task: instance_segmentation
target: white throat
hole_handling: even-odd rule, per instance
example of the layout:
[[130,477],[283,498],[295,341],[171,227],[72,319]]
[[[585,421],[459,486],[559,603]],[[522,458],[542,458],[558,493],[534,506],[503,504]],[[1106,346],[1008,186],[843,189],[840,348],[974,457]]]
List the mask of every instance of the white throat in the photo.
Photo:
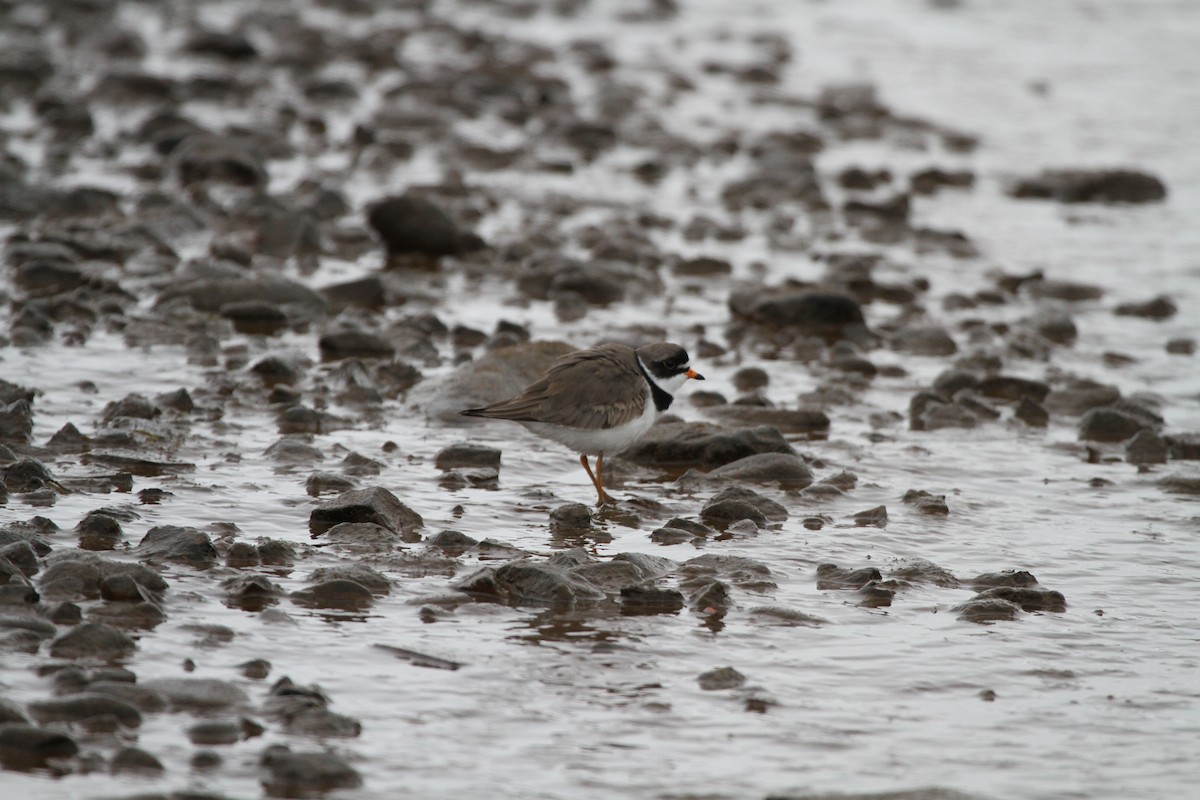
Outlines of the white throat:
[[660,389],[673,397],[676,393],[688,379],[686,372],[668,378],[662,379],[657,378],[646,366],[639,356],[638,361],[647,379]]

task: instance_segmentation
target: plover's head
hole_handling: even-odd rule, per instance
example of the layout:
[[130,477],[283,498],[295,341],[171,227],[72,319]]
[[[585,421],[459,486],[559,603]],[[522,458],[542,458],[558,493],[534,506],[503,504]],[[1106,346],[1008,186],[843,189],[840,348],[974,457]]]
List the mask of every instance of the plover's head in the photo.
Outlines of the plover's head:
[[666,342],[660,342],[643,346],[636,350],[636,354],[650,378],[664,391],[672,395],[680,388],[687,379],[704,380],[703,376],[691,369],[688,355],[685,349],[677,344]]

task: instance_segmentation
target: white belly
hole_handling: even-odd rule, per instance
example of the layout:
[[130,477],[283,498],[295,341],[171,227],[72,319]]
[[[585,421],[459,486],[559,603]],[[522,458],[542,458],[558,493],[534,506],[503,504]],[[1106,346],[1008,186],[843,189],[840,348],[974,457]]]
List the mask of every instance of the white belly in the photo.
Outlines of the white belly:
[[645,408],[641,416],[621,426],[607,429],[588,429],[567,427],[538,422],[521,422],[524,426],[534,434],[560,443],[577,453],[594,456],[601,454],[614,454],[623,450],[645,434],[658,418],[659,414],[651,398],[647,397]]

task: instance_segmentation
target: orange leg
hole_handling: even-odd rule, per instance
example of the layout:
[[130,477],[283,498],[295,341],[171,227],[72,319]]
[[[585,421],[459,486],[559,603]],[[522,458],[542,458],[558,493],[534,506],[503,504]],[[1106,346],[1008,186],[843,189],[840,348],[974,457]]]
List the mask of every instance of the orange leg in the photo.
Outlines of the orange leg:
[[603,454],[597,455],[596,470],[594,474],[585,454],[580,454],[580,461],[592,482],[594,487],[597,491],[598,497],[597,508],[609,503],[616,502],[604,491],[602,483],[602,472]]

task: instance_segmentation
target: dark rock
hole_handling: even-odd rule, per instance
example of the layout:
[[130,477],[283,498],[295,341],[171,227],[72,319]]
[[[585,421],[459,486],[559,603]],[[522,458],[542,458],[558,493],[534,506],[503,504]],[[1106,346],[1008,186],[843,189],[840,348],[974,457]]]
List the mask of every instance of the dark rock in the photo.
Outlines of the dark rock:
[[249,704],[249,699],[243,690],[233,683],[217,679],[181,677],[183,678],[163,678],[141,681],[139,685],[163,695],[172,710],[204,713],[243,708]]
[[701,689],[707,691],[721,690],[738,688],[745,684],[746,680],[745,676],[732,667],[723,667],[710,670],[701,674],[697,679]]
[[341,757],[332,753],[317,751],[293,753],[285,745],[271,745],[264,752],[259,764],[265,772],[263,783],[268,796],[288,798],[307,797],[315,793],[320,794],[339,789],[357,789],[363,784],[361,776]]
[[276,356],[267,356],[253,365],[250,369],[268,387],[276,386],[281,384],[292,385],[299,383],[304,375],[304,368],[293,359]]
[[480,468],[499,470],[501,461],[501,451],[495,448],[467,443],[463,443],[445,447],[435,455],[435,467],[443,471],[460,468],[465,468],[469,469]]
[[12,565],[22,575],[26,577],[33,577],[40,569],[37,550],[27,541],[16,541],[0,547],[0,560]]
[[817,437],[827,434],[830,427],[830,420],[824,411],[817,409],[793,409],[773,408],[735,403],[735,404],[712,406],[705,410],[705,414],[725,422],[757,427],[767,426],[775,428],[785,434],[805,434]]
[[1033,298],[1047,300],[1057,300],[1067,302],[1083,302],[1100,299],[1105,291],[1100,287],[1092,284],[1039,278],[1023,283],[1024,287]]
[[869,526],[886,527],[888,518],[886,507],[881,505],[873,508],[856,513],[853,517],[857,526],[862,527]]
[[391,359],[395,353],[394,347],[382,338],[364,331],[350,330],[325,335],[319,338],[318,346],[323,361],[333,361],[351,358],[362,359]]
[[323,538],[332,545],[336,545],[341,549],[359,552],[384,552],[396,549],[398,543],[404,541],[419,541],[421,535],[415,531],[407,534],[399,534],[385,527],[372,523],[339,523],[324,533]]
[[50,655],[56,658],[101,661],[119,660],[130,656],[136,648],[135,643],[125,634],[113,626],[100,623],[83,623],[59,636],[50,644]]
[[0,442],[23,444],[30,441],[33,428],[33,413],[31,405],[28,401],[22,399],[0,407]]
[[1194,433],[1174,434],[1166,437],[1169,449],[1170,457],[1175,460],[1200,460],[1200,434]]
[[244,575],[227,580],[222,583],[227,605],[251,612],[257,612],[277,603],[284,593],[283,589],[263,575]]
[[76,526],[75,530],[79,537],[81,548],[87,550],[112,550],[124,535],[121,526],[117,519],[101,511],[91,511]]
[[949,511],[944,495],[935,495],[923,490],[908,490],[901,500],[906,504],[913,505],[920,513],[943,516],[948,515]]
[[[280,464],[310,464],[324,460],[324,454],[316,447],[299,437],[292,435],[286,435],[265,450],[263,454]],[[335,486],[327,486],[317,473],[308,480],[317,484],[318,492],[327,488],[335,488]],[[342,491],[353,488],[354,483],[346,479],[341,479],[344,484]],[[308,494],[314,494],[311,490]]]
[[559,567],[526,559],[520,559],[506,563],[498,568],[486,567],[458,581],[454,587],[477,599],[490,602],[499,602],[511,605],[544,605],[556,608],[567,608],[595,603],[604,599],[604,592],[587,580]]
[[1065,598],[1061,593],[1039,587],[1022,587],[1000,586],[987,589],[979,593],[975,599],[980,600],[1003,599],[1016,605],[1026,612],[1036,612],[1045,611],[1059,613],[1065,612],[1066,608]]
[[0,723],[0,764],[8,769],[25,770],[45,767],[50,760],[71,758],[79,753],[79,747],[70,736],[57,729],[36,727],[18,722]]
[[0,483],[7,487],[9,492],[20,494],[30,493],[43,489],[61,486],[45,466],[39,461],[32,459],[22,459],[13,463],[0,467]]
[[708,614],[722,615],[734,606],[729,586],[719,579],[699,583],[691,592],[688,598],[689,608],[699,613]]
[[1028,397],[1038,402],[1044,401],[1049,393],[1049,386],[1043,382],[1009,376],[993,376],[980,381],[976,389],[981,396],[1008,402],[1018,401],[1023,397]]
[[1085,413],[1079,424],[1078,438],[1082,440],[1102,442],[1123,442],[1132,438],[1150,426],[1133,414],[1114,408],[1095,408]]
[[378,311],[388,305],[390,296],[387,288],[382,279],[376,275],[324,287],[319,291],[336,311],[348,308],[359,308]]
[[718,532],[702,523],[680,518],[673,518],[659,528],[652,532],[650,536],[651,540],[664,544],[672,544],[703,539]]
[[1196,352],[1197,348],[1196,340],[1191,338],[1182,337],[1172,339],[1167,342],[1165,346],[1165,350],[1168,354],[1190,356]]
[[248,187],[260,187],[265,185],[268,177],[262,159],[243,143],[233,139],[207,134],[195,134],[185,138],[172,153],[173,167],[181,183],[187,186],[198,183],[224,183]]
[[946,588],[958,588],[961,584],[957,577],[944,568],[923,559],[909,559],[905,565],[892,570],[890,577],[910,583],[929,584]]
[[173,526],[157,526],[149,530],[137,546],[137,553],[142,559],[175,561],[184,563],[200,568],[206,568],[213,565],[219,559],[219,554],[208,535],[196,528]]
[[816,571],[817,581],[817,589],[822,590],[856,590],[864,587],[871,582],[882,580],[882,576],[878,569],[871,567],[865,567],[852,570],[839,567],[834,564],[826,563],[818,566]]
[[351,580],[333,579],[292,593],[291,598],[296,604],[311,608],[337,609],[351,611],[360,611],[370,607],[375,601],[371,591],[361,584]]
[[981,591],[994,587],[1032,587],[1038,584],[1036,577],[1027,571],[1006,570],[999,572],[981,574],[966,582],[976,591]]
[[771,289],[764,288],[732,294],[729,305],[734,318],[759,326],[783,329],[798,335],[818,337],[829,343],[844,339],[866,343],[873,338],[867,329],[861,307],[853,298],[845,295],[819,292]]
[[1153,431],[1146,429],[1142,429],[1127,442],[1125,450],[1126,462],[1133,464],[1155,464],[1166,463],[1169,453],[1168,445],[1165,439]]
[[309,524],[311,534],[316,537],[341,522],[365,522],[377,524],[397,533],[411,533],[424,526],[421,517],[401,502],[389,491],[380,486],[366,489],[350,491],[322,504],[311,512]]
[[27,707],[32,718],[40,724],[59,722],[81,722],[97,717],[108,716],[115,717],[124,727],[137,727],[141,725],[142,714],[136,707],[117,698],[102,694],[82,693],[67,696],[63,698],[31,702]]
[[310,315],[322,315],[328,311],[328,305],[322,296],[303,284],[282,278],[238,278],[200,279],[169,288],[160,293],[157,302],[159,306],[175,301],[185,301],[195,310],[210,313],[219,313],[222,308],[232,303],[255,302],[287,309],[293,307]]
[[436,258],[442,256],[455,255],[479,249],[482,245],[477,236],[463,233],[456,224],[443,210],[427,200],[408,194],[383,200],[371,207],[368,214],[368,222],[384,242],[390,257],[417,254]]
[[1051,392],[1043,401],[1050,412],[1079,416],[1091,409],[1112,405],[1120,401],[1122,395],[1116,386],[1100,384],[1089,380],[1076,380]]
[[126,746],[118,750],[114,755],[110,764],[111,771],[114,775],[125,774],[158,774],[164,772],[165,768],[157,758],[148,752],[136,747]]
[[333,580],[347,580],[355,582],[365,587],[374,595],[386,595],[390,593],[391,583],[385,575],[377,570],[365,564],[346,564],[337,566],[317,568],[308,579],[312,582],[325,582]]
[[443,530],[430,537],[427,542],[430,546],[439,548],[448,555],[455,556],[461,555],[479,542],[475,539],[458,531],[450,530]]
[[752,428],[728,429],[706,423],[667,422],[657,424],[640,440],[621,454],[621,458],[643,466],[661,468],[695,467],[706,470],[712,469],[758,453],[796,453],[777,429],[765,426]]
[[718,530],[723,531],[733,524],[745,520],[751,522],[756,526],[764,528],[767,524],[767,518],[754,504],[743,499],[733,498],[726,498],[719,500],[713,498],[705,504],[701,511],[701,517],[705,523]]
[[1047,427],[1049,422],[1049,413],[1041,404],[1024,395],[1014,409],[1013,416],[1032,427]]
[[550,512],[550,523],[551,529],[557,532],[586,530],[592,528],[593,518],[592,511],[588,506],[578,503],[569,503],[557,507]]
[[957,613],[960,620],[983,624],[998,621],[1013,621],[1021,611],[1020,607],[1010,601],[1000,598],[980,598],[976,597],[952,608],[951,611]]
[[889,343],[896,350],[922,356],[946,356],[955,354],[958,348],[954,340],[943,327],[932,325],[910,325],[901,329],[890,337]]
[[1015,198],[1049,199],[1065,203],[1099,202],[1104,203],[1145,203],[1163,200],[1166,196],[1166,188],[1158,178],[1146,173],[1128,169],[1098,170],[1067,169],[1063,170],[1046,170],[1039,176],[1020,179],[1008,192]]
[[1194,496],[1200,496],[1200,478],[1174,475],[1164,477],[1158,482],[1158,486],[1164,491],[1172,493]]
[[893,587],[894,581],[871,581],[856,591],[860,599],[857,605],[868,608],[876,608],[891,607],[897,590]]
[[760,453],[737,460],[719,467],[702,476],[710,480],[738,483],[776,484],[785,489],[802,489],[811,484],[814,476],[811,469],[799,455],[785,453]]
[[770,569],[763,563],[750,558],[717,554],[706,554],[686,561],[679,569],[682,588],[689,589],[705,585],[715,578],[726,580],[743,589],[754,591],[772,590],[776,585],[772,578]]
[[622,615],[650,615],[676,612],[684,608],[684,596],[680,591],[672,589],[663,589],[651,586],[637,585],[620,588],[620,599]]
[[188,727],[186,733],[190,742],[196,746],[208,746],[231,745],[241,741],[243,734],[242,725],[232,720],[211,720],[198,722]]
[[1150,300],[1142,302],[1121,304],[1116,307],[1115,314],[1125,316],[1135,316],[1159,321],[1168,319],[1175,315],[1178,309],[1176,305],[1169,297],[1159,296]]
[[249,335],[272,336],[287,328],[289,321],[287,314],[276,305],[254,300],[223,304],[218,312],[221,317],[231,321],[236,332]]

